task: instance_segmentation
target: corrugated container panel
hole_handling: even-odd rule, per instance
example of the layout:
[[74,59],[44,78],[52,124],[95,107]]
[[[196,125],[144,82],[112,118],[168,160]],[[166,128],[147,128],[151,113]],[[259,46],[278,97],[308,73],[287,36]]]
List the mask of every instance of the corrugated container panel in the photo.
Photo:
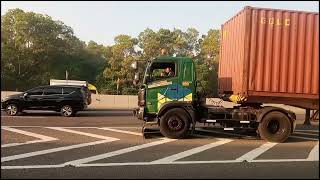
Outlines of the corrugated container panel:
[[231,91],[235,94],[249,97],[246,99],[257,99],[257,97],[284,97],[289,98],[293,102],[299,98],[319,101],[319,19],[319,13],[273,9],[257,8],[246,7],[246,8],[228,21],[222,27],[222,34],[219,73],[219,89],[220,93]]
[[[223,26],[222,34],[221,49],[222,49],[221,56],[226,61],[220,61],[219,68],[220,85],[222,89],[225,89],[225,91],[231,91],[233,90],[238,91],[242,91],[242,84],[243,78],[242,80],[243,72],[244,49],[245,17],[245,12],[242,12],[235,16],[233,21],[231,21]],[[234,61],[233,58],[240,60],[238,61]],[[235,79],[231,79],[232,76]]]

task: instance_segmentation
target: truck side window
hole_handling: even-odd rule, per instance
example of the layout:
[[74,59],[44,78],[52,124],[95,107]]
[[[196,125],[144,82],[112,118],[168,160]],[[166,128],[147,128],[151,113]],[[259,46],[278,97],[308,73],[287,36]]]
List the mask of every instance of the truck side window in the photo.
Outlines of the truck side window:
[[171,62],[156,62],[158,63],[153,63],[151,66],[149,76],[149,82],[151,82],[159,80],[166,79],[174,77],[176,77],[177,72],[176,71],[176,67],[175,63]]

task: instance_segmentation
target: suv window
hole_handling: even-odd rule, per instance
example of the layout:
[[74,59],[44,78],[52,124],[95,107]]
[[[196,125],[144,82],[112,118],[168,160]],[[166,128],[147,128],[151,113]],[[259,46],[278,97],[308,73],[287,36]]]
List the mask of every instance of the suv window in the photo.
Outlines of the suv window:
[[63,94],[70,94],[74,92],[75,92],[76,89],[75,88],[67,87],[63,87]]
[[43,93],[43,88],[34,88],[32,89],[27,91],[28,95],[42,95]]
[[44,95],[58,95],[62,94],[62,88],[60,87],[48,87],[44,89]]

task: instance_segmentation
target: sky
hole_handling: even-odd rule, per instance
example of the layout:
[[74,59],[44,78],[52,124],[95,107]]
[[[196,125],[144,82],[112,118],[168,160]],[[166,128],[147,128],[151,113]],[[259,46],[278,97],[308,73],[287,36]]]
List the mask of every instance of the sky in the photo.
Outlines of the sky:
[[224,1],[156,1],[1,1],[1,15],[5,14],[10,9],[19,8],[25,11],[32,11],[38,13],[50,15],[54,20],[59,20],[63,22],[67,25],[73,28],[75,35],[82,40],[87,42],[91,40],[104,45],[110,45],[114,44],[114,36],[121,34],[125,34],[136,37],[147,28],[152,28],[155,32],[161,28],[167,28],[171,30],[175,27],[185,31],[188,27],[194,27],[199,31],[200,35],[205,34],[211,29],[220,29],[222,24],[246,6],[295,10],[319,12],[319,1]]

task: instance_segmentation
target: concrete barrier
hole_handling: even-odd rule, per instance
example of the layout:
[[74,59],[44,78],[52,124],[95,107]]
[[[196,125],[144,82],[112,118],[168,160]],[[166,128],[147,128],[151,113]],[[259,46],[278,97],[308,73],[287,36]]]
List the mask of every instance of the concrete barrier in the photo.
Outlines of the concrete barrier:
[[23,92],[9,91],[1,91],[1,98],[12,95],[20,93],[21,93]]
[[132,109],[136,107],[137,107],[137,100],[138,102],[137,96],[123,95],[106,95],[98,94],[100,95],[92,94],[92,103],[87,107],[90,109]]
[[[92,94],[92,103],[87,107],[90,109],[131,109],[137,107],[137,103],[138,99],[137,96],[129,95],[112,95],[96,94]],[[206,100],[206,104],[211,105],[213,105],[218,104],[228,108],[231,108],[237,104],[230,102],[224,101],[220,102],[221,100],[222,99],[214,98],[207,98]],[[266,105],[280,107],[285,109],[290,110],[298,114],[305,114],[305,109],[303,109],[291,106],[280,104],[263,104]],[[8,91],[1,91],[1,97],[3,97],[19,93],[21,93],[22,92]]]

